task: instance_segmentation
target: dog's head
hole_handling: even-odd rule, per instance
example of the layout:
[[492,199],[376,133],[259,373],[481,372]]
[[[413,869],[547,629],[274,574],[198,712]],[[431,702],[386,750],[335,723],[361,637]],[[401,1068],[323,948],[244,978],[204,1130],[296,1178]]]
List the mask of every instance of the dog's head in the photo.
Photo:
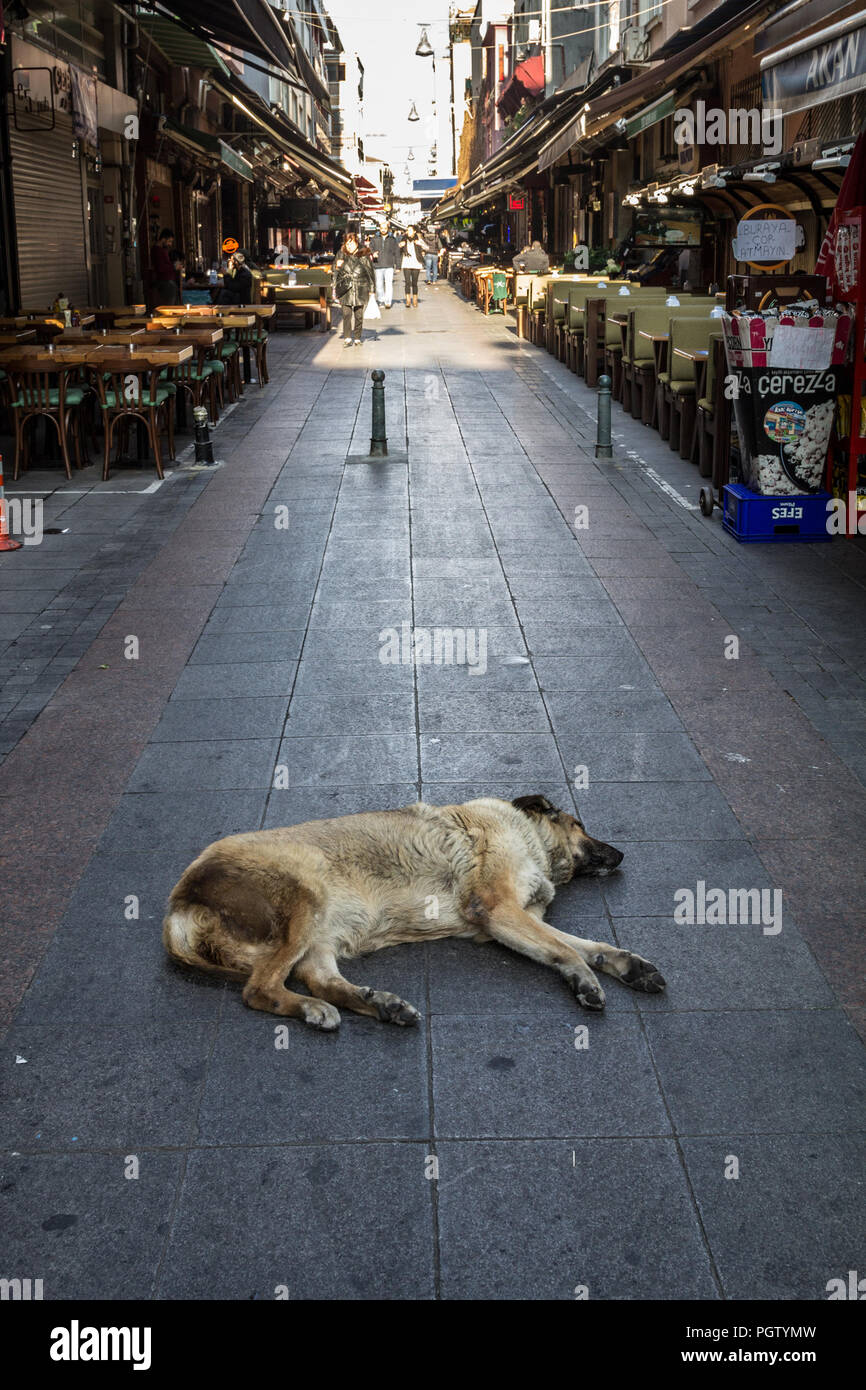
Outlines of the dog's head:
[[624,857],[620,850],[588,835],[581,821],[571,814],[555,807],[543,794],[517,797],[512,804],[532,820],[547,849],[554,882],[566,882],[576,874],[606,874],[617,868]]

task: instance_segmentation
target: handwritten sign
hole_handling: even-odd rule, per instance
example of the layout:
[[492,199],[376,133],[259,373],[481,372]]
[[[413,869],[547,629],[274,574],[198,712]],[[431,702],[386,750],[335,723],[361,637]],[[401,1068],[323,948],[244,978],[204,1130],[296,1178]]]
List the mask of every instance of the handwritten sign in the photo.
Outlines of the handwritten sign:
[[790,261],[795,254],[796,238],[796,221],[790,217],[761,220],[742,220],[738,223],[736,236],[732,244],[735,260],[762,268],[776,268]]
[[835,327],[778,324],[773,335],[768,365],[772,368],[791,368],[821,370],[830,367],[835,337]]

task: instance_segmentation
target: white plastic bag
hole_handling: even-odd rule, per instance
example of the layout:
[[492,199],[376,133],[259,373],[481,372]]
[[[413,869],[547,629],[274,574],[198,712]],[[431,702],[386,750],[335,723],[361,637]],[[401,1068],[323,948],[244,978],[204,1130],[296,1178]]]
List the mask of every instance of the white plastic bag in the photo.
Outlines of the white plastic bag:
[[363,316],[364,320],[376,320],[382,317],[381,312],[374,293],[371,294]]

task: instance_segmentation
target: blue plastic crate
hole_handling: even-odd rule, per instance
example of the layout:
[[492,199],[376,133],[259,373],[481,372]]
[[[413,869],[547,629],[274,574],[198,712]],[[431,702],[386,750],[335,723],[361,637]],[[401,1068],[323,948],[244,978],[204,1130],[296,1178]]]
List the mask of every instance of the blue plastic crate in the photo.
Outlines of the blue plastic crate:
[[763,496],[740,484],[727,484],[723,490],[723,526],[741,542],[771,542],[792,541],[809,542],[830,541],[832,537],[827,528],[829,492],[804,495]]

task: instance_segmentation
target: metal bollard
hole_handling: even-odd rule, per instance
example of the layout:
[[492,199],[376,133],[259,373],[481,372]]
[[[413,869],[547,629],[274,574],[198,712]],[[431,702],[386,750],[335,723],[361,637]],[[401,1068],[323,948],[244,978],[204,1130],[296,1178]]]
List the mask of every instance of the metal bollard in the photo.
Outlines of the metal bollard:
[[604,374],[599,377],[598,392],[597,439],[595,453],[596,459],[612,459],[613,455],[611,436],[611,379],[608,375]]
[[195,425],[195,463],[200,464],[211,465],[215,463],[212,444],[209,434],[209,425],[207,408],[199,406],[194,408],[193,412]]
[[384,372],[377,369],[372,372],[372,429],[370,447],[370,457],[386,457],[388,453],[385,417]]

